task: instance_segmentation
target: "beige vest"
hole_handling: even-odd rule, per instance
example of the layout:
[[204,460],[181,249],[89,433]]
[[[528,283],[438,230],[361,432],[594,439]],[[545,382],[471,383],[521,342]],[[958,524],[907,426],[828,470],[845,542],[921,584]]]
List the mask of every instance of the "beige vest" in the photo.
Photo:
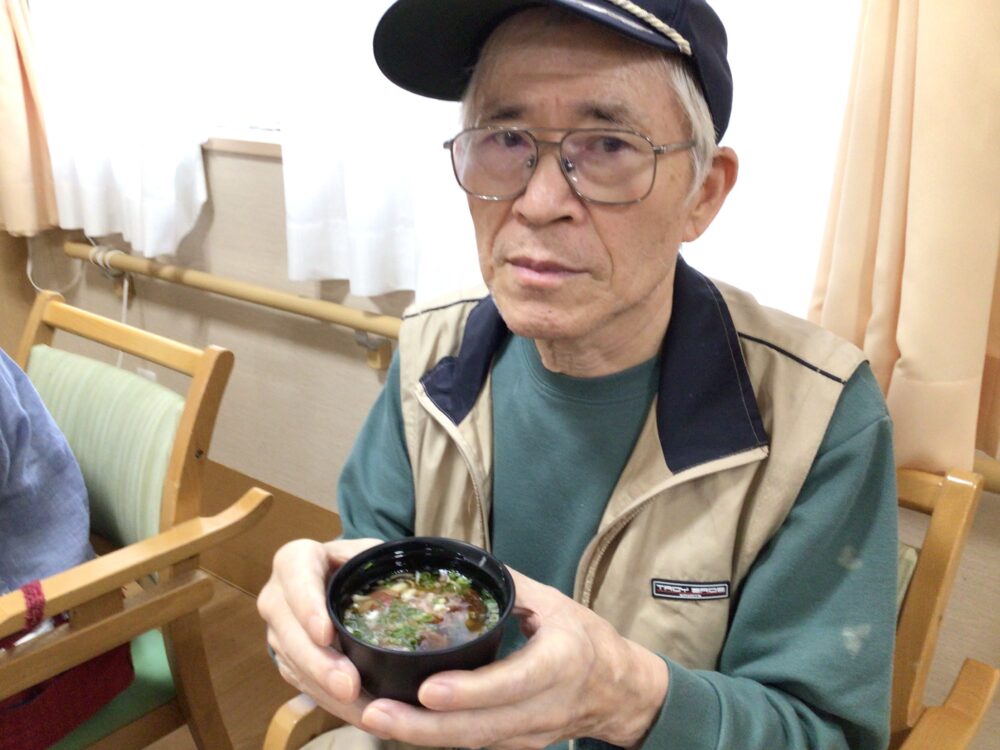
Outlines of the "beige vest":
[[[761,306],[744,292],[711,282],[679,261],[673,316],[661,367],[669,376],[655,400],[635,448],[607,504],[598,531],[579,561],[573,597],[611,622],[620,633],[691,668],[714,669],[726,635],[733,600],[752,563],[788,515],[811,466],[845,382],[864,358],[854,346],[807,322]],[[493,449],[489,365],[491,352],[507,333],[491,302],[480,292],[409,310],[400,333],[401,391],[403,419],[416,496],[415,534],[458,537],[489,549],[488,522],[492,492]],[[718,394],[707,391],[689,407],[686,397],[715,378]],[[669,378],[689,380],[682,389],[672,388]],[[443,380],[451,385],[442,391],[434,384]],[[467,340],[466,328],[478,328]]]

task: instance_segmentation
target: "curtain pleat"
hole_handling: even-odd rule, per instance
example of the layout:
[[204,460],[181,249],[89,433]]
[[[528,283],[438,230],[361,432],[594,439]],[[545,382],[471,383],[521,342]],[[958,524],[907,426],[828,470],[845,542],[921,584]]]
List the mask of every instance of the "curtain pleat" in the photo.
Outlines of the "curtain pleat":
[[0,229],[15,235],[32,236],[58,222],[49,153],[33,63],[32,47],[27,15],[27,0],[3,0],[0,16]]
[[853,80],[828,221],[809,318],[863,347],[886,396],[896,428],[897,464],[937,471],[972,467],[976,447],[996,456],[1000,421],[998,363],[997,267],[1000,254],[1000,134],[1000,4],[989,0],[922,1],[912,0],[867,0],[863,10]]

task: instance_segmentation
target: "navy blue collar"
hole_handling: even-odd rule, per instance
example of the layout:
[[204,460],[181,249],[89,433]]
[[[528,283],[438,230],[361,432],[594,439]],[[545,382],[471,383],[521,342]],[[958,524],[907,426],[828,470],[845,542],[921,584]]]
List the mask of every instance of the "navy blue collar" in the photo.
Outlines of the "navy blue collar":
[[[661,350],[660,377],[656,416],[660,442],[666,464],[673,473],[704,463],[768,444],[735,327],[722,295],[711,281],[678,258],[676,267],[671,318]],[[443,358],[420,379],[429,397],[457,425],[468,415],[481,391],[494,357],[511,333],[488,295],[470,313],[458,355]]]

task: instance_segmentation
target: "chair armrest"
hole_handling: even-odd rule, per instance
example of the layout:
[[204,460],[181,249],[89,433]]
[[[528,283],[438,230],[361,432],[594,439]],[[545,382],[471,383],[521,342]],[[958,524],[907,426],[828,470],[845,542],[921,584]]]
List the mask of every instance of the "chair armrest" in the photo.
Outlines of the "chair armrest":
[[115,596],[122,605],[118,611],[109,611],[78,627],[62,624],[14,648],[0,652],[0,701],[131,640],[143,632],[162,626],[198,609],[212,599],[213,583],[209,575],[199,570],[182,573],[125,599]]
[[[118,590],[127,583],[197,555],[208,548],[236,535],[261,519],[271,504],[272,495],[258,488],[251,488],[238,500],[215,516],[193,518],[157,535],[120,549],[44,579],[42,583],[45,600],[44,616],[48,617],[69,610],[97,597]],[[0,597],[0,639],[24,628],[28,608],[19,590]]]
[[268,728],[262,750],[297,750],[315,737],[327,731],[343,726],[344,722],[316,705],[310,697],[305,694],[301,694],[283,704],[273,716]]
[[899,750],[962,750],[972,741],[994,696],[1000,677],[1000,671],[983,663],[970,659],[966,659],[946,700],[943,705],[930,708],[922,714],[914,728],[901,746]]

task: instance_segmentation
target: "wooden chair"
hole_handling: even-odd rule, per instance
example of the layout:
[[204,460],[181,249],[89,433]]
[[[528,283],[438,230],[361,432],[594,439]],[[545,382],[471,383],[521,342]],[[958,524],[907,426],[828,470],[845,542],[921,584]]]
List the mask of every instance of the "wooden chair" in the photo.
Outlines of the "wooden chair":
[[[942,475],[904,469],[897,473],[900,507],[929,515],[928,527],[919,553],[900,545],[900,590],[897,602],[899,617],[897,626],[891,716],[892,748],[907,750],[961,750],[973,739],[993,698],[1000,676],[997,669],[967,658],[943,706],[925,707],[923,698],[945,607],[948,601],[964,545],[982,492],[983,480],[978,474],[957,471]],[[263,750],[296,750],[318,735],[342,725],[341,721],[317,707],[310,697],[301,694],[282,705],[270,721]]]
[[[202,472],[222,395],[233,363],[233,353],[217,347],[198,349],[68,306],[56,293],[44,292],[37,298],[15,359],[25,369],[76,455],[88,487],[94,547],[105,555],[43,580],[46,617],[68,611],[68,623],[0,654],[0,699],[22,691],[129,641],[137,677],[131,686],[55,747],[140,748],[186,723],[199,749],[230,750],[232,745],[218,709],[202,639],[198,609],[212,597],[213,580],[198,568],[199,554],[250,527],[265,514],[272,497],[256,487],[215,517],[200,517]],[[186,397],[136,374],[51,346],[57,329],[107,346],[190,376]],[[20,591],[0,597],[0,638],[20,631],[26,620],[26,605]],[[145,669],[161,664],[161,685],[152,684]],[[147,705],[136,705],[133,699],[141,693]]]
[[928,708],[923,702],[926,684],[932,663],[942,618],[950,595],[962,552],[983,490],[983,477],[972,472],[952,471],[944,476],[905,469],[897,473],[900,508],[925,514],[930,518],[912,577],[907,587],[897,625],[891,717],[892,747],[908,750],[948,750],[965,748],[976,734],[995,693],[1000,675],[997,669],[971,659],[966,659],[944,704]]
[[344,725],[343,721],[333,716],[316,705],[310,697],[304,694],[300,694],[282,705],[274,715],[268,727],[262,750],[296,750],[321,734]]

